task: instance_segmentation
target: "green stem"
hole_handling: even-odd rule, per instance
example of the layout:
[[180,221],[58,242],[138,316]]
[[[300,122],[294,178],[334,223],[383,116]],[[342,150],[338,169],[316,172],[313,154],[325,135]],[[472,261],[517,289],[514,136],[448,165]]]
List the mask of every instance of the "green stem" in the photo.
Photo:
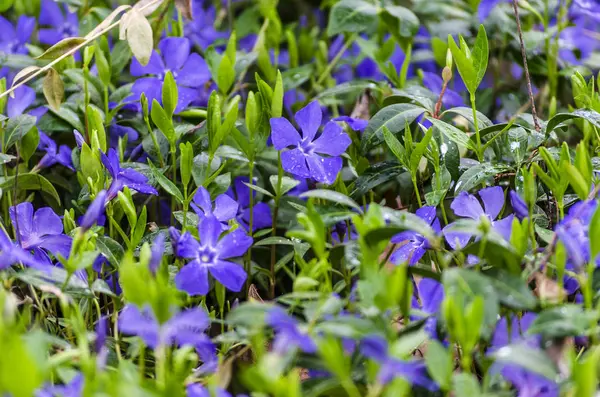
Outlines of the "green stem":
[[358,33],[354,33],[349,36],[343,46],[329,63],[324,71],[317,80],[316,85],[321,85],[330,74],[333,69],[337,64],[351,45],[353,44],[358,36]]
[[476,106],[475,95],[471,93],[470,99],[472,110],[473,120],[476,137],[476,152],[479,162],[483,162],[483,157],[481,140],[478,122]]
[[420,208],[423,206],[422,203],[419,190],[417,183],[417,179],[415,174],[413,174],[411,180],[412,178],[412,182],[415,193],[419,207]]
[[[250,247],[247,252],[245,258],[245,269],[247,274],[246,285],[246,293],[248,293],[251,282],[251,265],[252,251],[252,247]],[[254,205],[254,191],[248,187],[249,191],[249,232],[251,236],[253,233],[254,213],[253,215]],[[249,183],[253,185],[254,167],[254,162],[250,160],[249,167]]]
[[[281,192],[283,175],[284,172],[282,167],[281,158],[281,152],[278,152],[278,179],[275,200],[274,211],[272,221],[272,235],[274,238],[277,234],[277,222]],[[275,267],[276,261],[276,246],[272,244],[271,248],[270,269],[270,295],[271,299],[275,299],[275,289],[276,271]]]

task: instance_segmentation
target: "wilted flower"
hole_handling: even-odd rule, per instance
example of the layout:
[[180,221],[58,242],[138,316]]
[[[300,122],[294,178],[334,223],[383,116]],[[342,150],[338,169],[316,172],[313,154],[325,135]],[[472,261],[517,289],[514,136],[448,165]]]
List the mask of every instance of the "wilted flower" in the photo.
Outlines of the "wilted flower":
[[130,168],[121,168],[121,167],[118,155],[115,149],[110,148],[107,154],[100,153],[102,162],[112,178],[112,181],[107,194],[107,200],[109,201],[116,197],[118,192],[127,187],[140,193],[158,195],[158,193],[155,188],[148,184],[148,178],[142,174]]
[[218,240],[223,230],[220,222],[213,216],[207,216],[199,222],[198,229],[201,244],[187,231],[176,240],[172,240],[176,254],[180,257],[194,259],[181,268],[175,279],[176,286],[191,295],[205,295],[209,292],[208,272],[226,288],[236,292],[240,291],[247,276],[243,267],[235,263],[228,261],[228,259],[242,256],[252,244],[253,240],[242,229],[237,229]]
[[[413,231],[404,231],[392,237],[391,243],[401,245],[390,257],[390,263],[399,264],[407,261],[411,265],[416,264],[430,247],[428,240],[423,236]],[[439,220],[436,216],[436,208],[432,206],[425,206],[416,210],[416,215],[423,219],[432,226],[433,230],[437,233],[441,233],[441,226]]]
[[47,252],[67,258],[70,252],[72,241],[71,237],[63,234],[63,223],[59,216],[49,207],[41,208],[34,212],[33,205],[28,202],[23,202],[9,209],[10,216],[12,223],[17,231],[19,245],[26,251],[31,251],[34,257],[41,262],[50,265],[52,264]]
[[270,122],[272,133],[271,137],[275,148],[282,151],[281,156],[282,166],[284,170],[298,177],[305,178],[312,178],[319,182],[331,184],[335,181],[343,163],[341,156],[352,142],[340,126],[333,122],[328,122],[317,139],[316,136],[322,120],[322,111],[317,101],[313,101],[295,114],[295,119],[302,132],[302,137],[295,128],[286,118],[272,118]]
[[154,50],[147,66],[143,66],[134,58],[131,64],[131,76],[148,76],[137,79],[131,89],[133,99],[138,99],[144,92],[150,105],[155,98],[161,104],[163,82],[166,73],[170,70],[178,87],[178,103],[174,112],[180,112],[187,108],[191,102],[197,98],[199,94],[198,90],[211,78],[209,69],[203,58],[198,53],[192,53],[189,39],[176,37],[169,37],[161,40],[158,45],[160,55]]
[[79,30],[79,23],[77,14],[70,12],[66,4],[63,4],[63,11],[58,3],[53,0],[42,0],[39,20],[39,24],[47,28],[39,28],[39,41],[44,44],[53,45],[66,38],[78,36]]
[[366,357],[371,359],[380,364],[380,368],[377,377],[378,384],[387,384],[395,378],[400,377],[411,383],[425,388],[431,391],[436,391],[438,387],[435,382],[428,377],[425,363],[420,361],[404,361],[391,356],[388,351],[388,343],[382,336],[376,335],[371,335],[362,339],[360,347],[361,353]]
[[287,353],[290,349],[297,348],[306,353],[315,353],[317,348],[315,343],[309,334],[306,326],[299,323],[299,321],[285,312],[281,307],[275,306],[268,312],[267,316],[266,323],[275,330],[275,337],[273,343],[273,351],[280,353]]
[[50,167],[56,164],[60,164],[68,168],[73,171],[75,171],[71,157],[71,148],[66,145],[61,145],[58,147],[55,141],[43,132],[39,130],[39,140],[38,149],[45,151],[46,153],[36,167],[40,169]]
[[200,185],[193,199],[192,207],[201,219],[207,216],[213,216],[222,223],[224,223],[224,229],[228,228],[226,223],[231,219],[235,218],[238,212],[238,203],[228,195],[224,194],[219,195],[214,201],[214,207],[210,194],[206,188]]
[[[226,193],[231,198],[236,201],[238,205],[236,217],[237,222],[247,231],[249,230],[250,214],[250,193],[255,197],[257,192],[255,191],[243,183],[249,183],[249,177],[237,177],[234,181],[232,187],[230,187]],[[268,204],[261,202],[256,202],[256,199],[253,206],[253,221],[252,232],[272,226],[272,221],[271,210]]]

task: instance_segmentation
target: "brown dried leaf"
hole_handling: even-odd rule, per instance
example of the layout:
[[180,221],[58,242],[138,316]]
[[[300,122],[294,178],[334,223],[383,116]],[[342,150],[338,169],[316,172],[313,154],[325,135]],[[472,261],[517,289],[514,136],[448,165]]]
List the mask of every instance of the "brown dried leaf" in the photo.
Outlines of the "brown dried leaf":
[[192,11],[192,7],[191,0],[175,0],[175,5],[177,9],[186,19],[191,20],[193,19]]
[[534,292],[540,299],[540,300],[553,303],[559,303],[563,300],[566,295],[565,290],[555,281],[549,278],[540,272],[536,272],[533,277],[535,281],[536,285]]
[[60,106],[64,98],[64,85],[62,80],[58,72],[52,68],[47,72],[43,82],[43,92],[46,99],[51,108],[57,111],[60,109]]

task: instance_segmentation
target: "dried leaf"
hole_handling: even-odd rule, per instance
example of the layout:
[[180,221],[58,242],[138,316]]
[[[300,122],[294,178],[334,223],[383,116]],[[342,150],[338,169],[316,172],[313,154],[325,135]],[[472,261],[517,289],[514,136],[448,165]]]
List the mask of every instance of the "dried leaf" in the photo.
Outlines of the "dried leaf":
[[150,24],[144,15],[134,8],[128,13],[126,33],[126,37],[133,54],[143,66],[147,65],[151,56],[153,48],[153,32]]
[[86,39],[81,37],[70,37],[62,40],[51,47],[44,52],[44,53],[34,59],[49,60],[54,60],[66,54],[72,52],[76,48],[82,44],[86,42]]
[[564,289],[555,281],[546,277],[543,273],[537,272],[533,277],[536,283],[536,287],[534,291],[537,296],[543,301],[554,303],[559,303],[566,297],[566,293]]
[[192,11],[192,7],[191,0],[175,0],[175,5],[178,11],[187,19],[192,20],[193,18]]
[[[13,87],[34,73],[41,69],[40,67],[36,66],[28,66],[16,74],[12,82],[11,88]],[[11,91],[11,97],[14,97],[13,93]]]
[[134,5],[134,9],[140,12],[142,15],[147,16],[152,14],[155,10],[159,8],[164,1],[165,0],[140,0],[139,2]]
[[51,108],[57,111],[60,109],[60,106],[64,98],[64,85],[62,80],[58,72],[52,68],[47,72],[47,73],[43,83],[43,92],[46,99]]
[[105,19],[85,36],[85,38],[91,38],[98,34],[103,30],[110,26],[116,17],[122,12],[130,8],[130,5],[121,5],[110,13]]

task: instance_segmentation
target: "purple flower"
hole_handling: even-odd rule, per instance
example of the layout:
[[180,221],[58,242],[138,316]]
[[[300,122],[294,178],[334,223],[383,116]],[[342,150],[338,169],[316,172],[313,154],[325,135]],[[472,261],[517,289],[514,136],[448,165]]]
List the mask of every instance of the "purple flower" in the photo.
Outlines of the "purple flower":
[[572,206],[567,215],[556,227],[556,232],[559,238],[564,245],[568,255],[569,264],[577,270],[582,269],[591,260],[597,261],[598,258],[590,258],[589,239],[589,224],[598,204],[596,200],[587,200],[577,203]]
[[[559,389],[557,384],[551,380],[531,371],[514,364],[494,364],[491,369],[492,372],[500,372],[505,379],[514,385],[519,392],[518,396],[523,397],[551,397],[558,396]],[[512,318],[510,332],[507,325],[507,321],[506,317],[501,318],[496,327],[488,353],[494,352],[501,348],[510,344],[522,344],[530,348],[538,348],[540,343],[540,336],[524,336],[526,331],[534,320],[536,315],[532,313],[525,313],[520,319],[515,316]]]
[[156,273],[162,261],[163,256],[165,248],[165,237],[163,233],[159,233],[153,242],[151,249],[151,256],[149,264],[149,267],[152,273]]
[[368,124],[368,120],[358,119],[359,118],[354,118],[347,116],[342,116],[332,119],[332,121],[344,122],[353,130],[357,132],[363,132],[366,128]]
[[213,27],[216,20],[216,12],[214,6],[210,6],[205,9],[203,7],[203,1],[194,0],[192,3],[192,14],[193,20],[187,22],[184,28],[185,36],[191,40],[196,45],[205,50],[217,40],[222,39],[227,39],[229,36],[228,32],[219,32]]
[[107,194],[105,190],[103,190],[98,193],[93,201],[88,208],[86,212],[82,218],[80,222],[80,227],[85,231],[91,228],[96,223],[100,224],[100,222],[104,216],[104,210],[106,203],[106,198]]
[[581,65],[583,60],[584,61],[589,58],[599,46],[598,40],[586,33],[586,32],[582,22],[576,26],[568,27],[562,30],[559,37],[559,54],[561,59],[573,65]]
[[64,385],[51,385],[47,386],[35,393],[35,397],[79,397],[83,395],[84,385],[85,380],[82,374],[78,372],[71,380],[70,382]]
[[[391,242],[394,244],[402,244],[390,257],[390,261],[395,264],[407,262],[411,265],[416,264],[430,247],[428,240],[423,236],[413,231],[404,231],[392,237]],[[433,230],[437,233],[441,233],[441,226],[439,220],[436,216],[436,208],[431,206],[425,206],[416,210],[416,215],[432,225]]]
[[[474,220],[479,220],[483,217],[487,218],[490,222],[494,230],[502,236],[505,240],[509,241],[511,233],[514,215],[510,215],[500,220],[496,220],[504,205],[505,200],[503,191],[500,186],[495,186],[482,189],[478,193],[482,200],[485,208],[485,211],[475,196],[463,191],[452,201],[451,208],[456,216],[470,218]],[[459,246],[464,247],[471,238],[470,234],[463,232],[454,232],[451,225],[444,227],[444,234],[450,246],[455,249]]]
[[38,118],[47,112],[47,109],[43,106],[25,111],[33,105],[36,97],[35,91],[29,87],[24,85],[15,89],[14,94],[14,98],[8,97],[6,108],[6,113],[9,118],[18,116],[26,113]]
[[597,0],[573,0],[571,5],[570,12],[573,16],[583,16],[588,17],[600,22],[600,2]]
[[23,249],[17,244],[11,241],[2,228],[0,228],[0,270],[7,268],[14,264],[19,263],[36,268],[41,268],[45,266],[46,262],[40,262],[40,260]]
[[[209,397],[213,396],[209,390],[204,386],[200,384],[189,384],[186,388],[186,397]],[[231,397],[231,394],[225,390],[221,388],[216,388],[214,396],[219,397]]]
[[479,3],[478,10],[478,14],[480,23],[484,23],[482,22],[488,17],[491,12],[497,5],[498,4],[503,1],[509,1],[507,0],[483,0]]
[[207,216],[215,216],[220,222],[224,224],[224,230],[228,229],[227,222],[237,216],[239,206],[234,199],[226,194],[222,194],[217,197],[214,202],[214,207],[209,192],[205,187],[200,186],[194,196],[193,200],[192,207],[201,219]]
[[437,338],[437,321],[436,316],[444,299],[445,295],[443,285],[435,280],[428,278],[424,278],[417,283],[417,291],[420,304],[415,305],[422,313],[430,317],[426,320],[425,327],[425,331],[433,338]]
[[272,118],[270,122],[272,131],[271,137],[275,148],[282,151],[281,156],[282,165],[284,170],[298,177],[305,178],[312,178],[319,182],[331,184],[335,181],[342,167],[342,158],[340,157],[351,143],[350,139],[340,126],[333,122],[328,122],[317,139],[316,136],[322,120],[322,111],[317,101],[313,101],[295,114],[295,119],[302,132],[302,137],[286,118]]
[[360,350],[363,355],[380,364],[380,368],[377,377],[378,384],[387,384],[395,378],[400,377],[415,385],[423,387],[431,391],[437,391],[438,387],[435,382],[428,377],[425,363],[418,361],[404,361],[389,355],[387,341],[382,337],[378,335],[371,335],[366,337],[361,341]]
[[275,337],[273,343],[273,351],[283,354],[296,347],[303,352],[308,353],[315,353],[317,348],[315,343],[308,332],[308,328],[304,325],[299,323],[297,319],[287,314],[285,310],[278,306],[275,306],[268,312],[266,321],[268,325],[274,329],[275,333]]
[[[3,32],[0,36],[0,53],[9,54],[28,54],[28,50],[26,46],[31,40],[31,36],[35,27],[35,18],[24,16],[19,17],[16,28],[6,19],[0,15],[0,32]],[[0,78],[8,75],[9,67],[0,67]]]
[[[233,185],[226,193],[228,196],[237,201],[238,206],[236,218],[237,222],[247,231],[249,230],[250,214],[250,193],[254,197],[256,196],[256,192],[243,183],[249,183],[249,177],[237,177],[234,181]],[[253,223],[252,232],[272,226],[272,221],[271,210],[268,204],[261,202],[254,202],[253,211]]]
[[154,98],[161,104],[163,80],[167,71],[171,71],[178,87],[178,102],[175,112],[181,112],[194,100],[199,96],[199,90],[210,78],[210,72],[204,59],[198,53],[190,53],[191,47],[190,42],[187,38],[170,37],[160,40],[159,45],[160,55],[154,50],[147,66],[143,66],[134,58],[131,65],[130,71],[133,76],[149,76],[137,79],[132,88],[132,99],[138,99],[143,92],[151,105]]
[[107,201],[109,201],[116,197],[118,192],[122,190],[125,186],[140,193],[158,195],[158,193],[155,188],[148,184],[148,178],[142,174],[130,168],[121,168],[121,167],[118,155],[115,149],[110,148],[107,154],[100,153],[102,162],[112,178],[112,181],[107,194]]
[[9,209],[10,216],[12,223],[17,231],[18,241],[21,247],[27,251],[31,251],[36,259],[41,262],[50,265],[52,264],[47,252],[51,253],[55,256],[60,255],[64,257],[68,257],[70,252],[72,240],[70,236],[63,234],[63,223],[59,216],[49,207],[43,207],[34,212],[33,205],[28,202],[23,202]]
[[[91,268],[97,273],[98,277],[104,280],[109,287],[115,294],[120,295],[122,291],[122,289],[119,283],[119,271],[112,269],[108,260],[103,254],[99,254],[96,258]],[[87,274],[84,273],[82,278],[87,284]]]
[[176,287],[192,295],[206,295],[209,290],[208,273],[229,290],[236,292],[240,291],[247,277],[244,268],[235,263],[228,261],[228,259],[242,256],[252,244],[253,239],[247,235],[245,231],[237,229],[218,240],[223,231],[222,226],[218,219],[213,216],[206,216],[199,222],[198,229],[201,244],[187,231],[177,239],[173,241],[176,253],[179,257],[194,259],[181,268],[175,279]]
[[71,157],[71,148],[66,145],[61,145],[58,147],[55,141],[43,132],[39,130],[39,140],[38,149],[46,152],[36,167],[40,169],[50,167],[56,164],[60,164],[70,169],[70,170],[75,171]]
[[48,27],[39,29],[39,41],[44,44],[53,45],[66,38],[78,36],[79,30],[79,23],[77,15],[69,11],[67,5],[63,5],[63,11],[55,1],[51,0],[42,0],[39,21],[39,25]]
[[[434,73],[426,72],[422,72],[423,76],[423,85],[432,92],[435,96],[439,97],[441,93],[443,85],[443,80],[438,74]],[[447,108],[457,107],[464,106],[464,101],[460,94],[453,90],[447,87],[444,93],[442,100],[442,104]]]
[[[145,306],[141,311],[136,305],[128,304],[120,313],[118,322],[119,328],[124,334],[133,335],[140,337],[146,345],[153,349],[167,345],[175,345],[179,346],[188,345],[193,346],[198,350],[204,352],[209,345],[213,345],[209,337],[203,332],[210,326],[210,320],[205,311],[201,308],[188,309],[180,312],[174,315],[164,324],[159,324],[150,306]],[[211,357],[202,357],[205,362],[215,359]]]

